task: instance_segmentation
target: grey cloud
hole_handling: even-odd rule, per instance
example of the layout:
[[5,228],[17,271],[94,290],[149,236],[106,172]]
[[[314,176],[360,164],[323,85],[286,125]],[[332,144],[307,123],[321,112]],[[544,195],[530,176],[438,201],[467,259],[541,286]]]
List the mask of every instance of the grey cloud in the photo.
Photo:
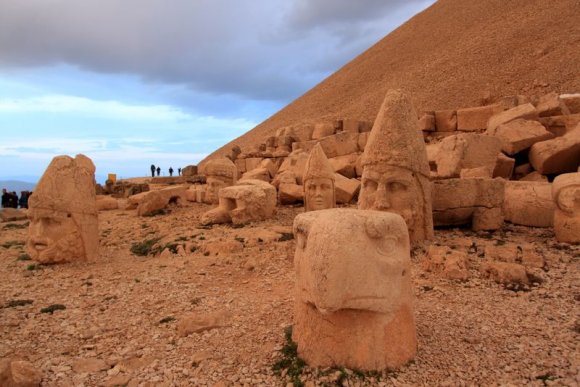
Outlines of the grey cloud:
[[[250,1],[224,0],[51,0],[0,0],[0,67],[46,66],[62,63],[78,66],[88,71],[137,75],[145,81],[183,85],[198,94],[205,94],[213,97],[226,96],[230,99],[247,99],[278,102],[293,99],[387,33],[388,13],[409,3],[426,3],[419,1],[397,1],[297,0],[254,0]],[[326,24],[333,28],[316,28]]]

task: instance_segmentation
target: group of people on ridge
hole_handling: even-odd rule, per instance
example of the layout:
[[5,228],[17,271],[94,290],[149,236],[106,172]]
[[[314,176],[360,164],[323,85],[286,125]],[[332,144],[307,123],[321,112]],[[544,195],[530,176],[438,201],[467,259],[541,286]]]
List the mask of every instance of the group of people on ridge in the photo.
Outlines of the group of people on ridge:
[[9,192],[4,188],[2,191],[1,204],[2,208],[28,208],[28,199],[32,192],[26,191],[21,191],[20,199],[15,191]]
[[[155,172],[158,177],[159,177],[161,172],[161,168],[152,164],[150,168],[152,177],[155,177]],[[170,177],[173,176],[174,169],[170,166],[168,170]],[[178,174],[181,175],[182,168],[178,168]]]

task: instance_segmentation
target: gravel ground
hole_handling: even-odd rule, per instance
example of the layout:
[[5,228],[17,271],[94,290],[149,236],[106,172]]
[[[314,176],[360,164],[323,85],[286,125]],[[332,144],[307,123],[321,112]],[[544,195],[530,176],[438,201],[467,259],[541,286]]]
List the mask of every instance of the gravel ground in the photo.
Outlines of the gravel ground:
[[[22,259],[23,247],[9,242],[26,240],[26,221],[0,224],[0,306],[0,353],[0,357],[19,357],[30,361],[43,373],[43,386],[81,386],[116,385],[142,386],[287,385],[292,379],[284,369],[279,376],[271,369],[285,343],[285,328],[292,324],[294,240],[285,240],[295,216],[302,208],[280,207],[275,219],[238,228],[217,225],[210,229],[197,228],[199,216],[209,207],[193,203],[171,209],[170,214],[139,218],[131,211],[116,210],[100,213],[101,260],[95,263],[40,266]],[[452,281],[423,270],[424,255],[419,251],[414,257],[415,310],[419,344],[416,360],[400,369],[365,375],[355,370],[303,368],[299,377],[307,386],[320,385],[580,385],[578,341],[580,322],[577,304],[580,299],[578,270],[580,247],[556,243],[552,231],[507,225],[496,233],[476,233],[458,229],[437,230],[435,243],[477,251],[469,256],[470,277],[466,282]],[[482,276],[476,268],[488,258],[476,253],[495,241],[502,244],[533,244],[545,260],[545,268],[534,271],[536,283],[525,291],[513,291]],[[177,243],[177,255],[167,250],[156,256],[138,257],[130,252],[132,244],[159,237],[161,245]],[[180,335],[179,326],[193,316],[213,322],[189,335]],[[67,309],[41,314],[41,309],[59,303]],[[29,300],[24,306],[9,305],[16,300]]]

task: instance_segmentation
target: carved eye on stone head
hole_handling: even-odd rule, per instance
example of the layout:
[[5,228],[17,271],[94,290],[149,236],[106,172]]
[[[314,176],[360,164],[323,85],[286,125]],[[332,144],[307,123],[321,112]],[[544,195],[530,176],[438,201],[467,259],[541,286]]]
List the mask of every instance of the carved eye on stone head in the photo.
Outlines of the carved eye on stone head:
[[368,237],[374,240],[377,252],[381,255],[388,256],[394,252],[397,246],[398,240],[397,234],[393,234],[391,227],[385,219],[381,218],[368,218],[365,223],[365,230]]

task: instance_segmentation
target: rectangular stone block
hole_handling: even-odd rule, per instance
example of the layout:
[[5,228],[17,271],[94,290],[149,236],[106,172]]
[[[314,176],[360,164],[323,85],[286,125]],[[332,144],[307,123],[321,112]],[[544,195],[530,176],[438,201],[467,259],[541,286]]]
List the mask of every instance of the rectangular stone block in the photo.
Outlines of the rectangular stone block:
[[571,114],[579,114],[580,112],[580,94],[561,94],[560,97],[561,101],[564,102],[570,113]]
[[502,144],[502,151],[508,155],[513,155],[529,148],[535,143],[551,139],[555,136],[545,129],[545,128],[540,122],[521,119],[517,119],[507,123],[501,124],[494,130],[490,131],[486,131],[486,134],[493,136],[501,140]]
[[530,103],[525,103],[527,104],[520,105],[513,108],[496,114],[491,117],[490,118],[487,125],[487,130],[493,132],[500,125],[514,120],[520,118],[528,120],[538,120],[538,113],[535,107]]
[[358,120],[350,119],[343,119],[342,122],[342,131],[349,132],[359,133],[359,122]]
[[461,109],[457,110],[457,130],[462,131],[469,131],[486,130],[488,121],[494,114],[501,112],[501,108],[497,105],[488,105],[486,106]]
[[332,158],[328,159],[335,172],[340,174],[348,178],[353,178],[357,176],[355,171],[357,159],[360,158],[358,154],[354,153],[354,154],[345,155]]
[[320,143],[324,151],[327,158],[331,158],[345,155],[358,152],[358,140],[359,134],[351,132],[343,132],[330,136],[328,136],[320,140]]
[[500,152],[497,157],[496,164],[493,171],[493,177],[500,177],[505,179],[510,180],[514,170],[515,163],[515,159],[509,157]]
[[574,127],[580,123],[580,112],[575,114],[545,117],[541,117],[539,120],[545,126],[547,130],[554,134],[556,136],[562,136],[569,131],[571,131]]
[[536,109],[540,117],[543,117],[555,115],[564,115],[571,114],[565,103],[561,101],[559,96],[557,93],[553,92],[540,97]]
[[543,182],[536,182],[506,181],[504,207],[505,220],[514,224],[536,227],[552,227],[555,207],[554,201],[552,197],[552,184]]
[[436,130],[435,118],[434,114],[424,114],[419,120],[419,129],[423,131],[431,132]]
[[350,203],[358,194],[360,190],[360,181],[354,179],[350,179],[343,176],[339,174],[335,174],[335,184],[336,202],[342,204],[346,203]]
[[250,171],[258,167],[262,161],[264,159],[262,158],[257,157],[253,157],[251,158],[247,158],[245,159],[246,163],[246,172],[249,171]]
[[318,123],[314,125],[314,129],[312,135],[312,139],[314,140],[318,140],[323,138],[329,136],[333,135],[335,132],[335,128],[333,123],[327,122],[325,123]]
[[531,148],[529,154],[529,160],[535,170],[542,174],[554,174],[570,172],[575,172],[580,164],[580,123],[575,129],[565,134],[564,136],[545,141],[535,143]]
[[442,111],[436,111],[435,114],[436,127],[436,131],[441,132],[449,132],[457,130],[457,112],[454,110],[446,110]]

